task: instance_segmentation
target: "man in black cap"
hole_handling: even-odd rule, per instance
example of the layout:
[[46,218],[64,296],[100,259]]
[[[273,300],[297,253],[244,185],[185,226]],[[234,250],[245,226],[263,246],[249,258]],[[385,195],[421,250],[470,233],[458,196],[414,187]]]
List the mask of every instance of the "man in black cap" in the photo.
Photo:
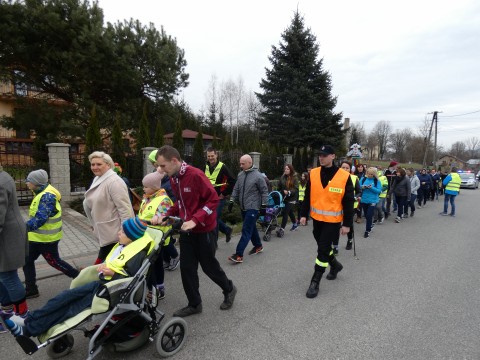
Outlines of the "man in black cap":
[[320,167],[312,169],[305,191],[305,196],[301,211],[300,224],[304,225],[309,214],[313,221],[313,234],[317,244],[317,256],[313,275],[306,296],[311,299],[318,295],[320,281],[326,269],[330,264],[330,271],[326,278],[330,280],[336,279],[337,275],[343,268],[342,264],[337,261],[333,253],[332,243],[338,240],[340,235],[347,235],[353,225],[354,203],[354,187],[349,173],[337,167],[333,162],[335,158],[335,149],[329,145],[323,145],[320,150],[319,157]]

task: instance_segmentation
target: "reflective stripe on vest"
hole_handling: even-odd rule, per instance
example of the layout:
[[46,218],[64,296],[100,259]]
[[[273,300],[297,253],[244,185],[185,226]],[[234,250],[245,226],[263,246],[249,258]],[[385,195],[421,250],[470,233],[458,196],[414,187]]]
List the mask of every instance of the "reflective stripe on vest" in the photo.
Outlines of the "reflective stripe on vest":
[[207,164],[206,163],[205,174],[210,181],[213,186],[215,187],[219,187],[225,185],[226,185],[226,183],[216,184],[216,180],[218,176],[223,165],[223,162],[219,162],[212,173],[210,175],[209,165]]
[[[148,253],[149,255],[154,247],[154,242],[148,233],[145,233],[144,236],[134,241],[128,245],[124,247],[121,252],[116,258],[112,259],[111,258],[114,253],[116,249],[120,244],[118,243],[114,246],[108,255],[105,262],[108,268],[119,274],[124,276],[128,276],[128,275],[124,268],[127,262],[137,254],[148,246],[149,246]],[[110,280],[113,276],[105,276],[105,280]]]
[[345,194],[345,187],[350,175],[349,173],[342,169],[338,169],[334,177],[329,182],[327,186],[324,189],[320,177],[321,167],[312,169],[310,179],[311,188],[310,189],[310,215],[313,219],[330,223],[340,223],[343,219],[343,215],[342,200]]
[[303,187],[300,183],[299,185],[299,190],[298,195],[299,195],[298,199],[299,201],[303,201],[304,200],[306,185],[304,186]]
[[39,204],[42,197],[45,193],[49,193],[55,195],[56,202],[55,205],[57,212],[54,216],[49,218],[46,223],[36,230],[30,231],[28,233],[28,239],[29,241],[46,243],[51,242],[58,241],[62,238],[63,234],[62,227],[62,209],[58,199],[58,190],[49,184],[44,190],[36,195],[31,204],[29,210],[29,217],[32,218],[34,217],[38,210]]
[[[150,221],[155,215],[158,208],[163,201],[167,199],[170,200],[170,204],[173,205],[170,198],[166,195],[162,195],[151,198],[150,202],[145,206],[146,199],[143,200],[138,214],[138,219],[143,220]],[[150,227],[154,228],[159,229],[165,234],[172,226],[155,226],[151,225]],[[163,246],[167,246],[170,242],[170,238],[166,239]]]
[[445,190],[456,191],[454,192],[459,192],[461,183],[461,179],[460,175],[457,174],[459,173],[451,173],[451,182],[450,180],[445,188]]
[[379,198],[386,198],[388,191],[388,178],[386,176],[382,175],[381,177],[380,175],[378,179],[380,180],[382,187],[387,186],[387,188],[383,191],[380,193]]
[[[356,188],[356,184],[358,180],[358,176],[351,174],[350,177],[351,177],[354,189]],[[354,210],[355,209],[359,206],[358,205],[357,194],[355,194]]]

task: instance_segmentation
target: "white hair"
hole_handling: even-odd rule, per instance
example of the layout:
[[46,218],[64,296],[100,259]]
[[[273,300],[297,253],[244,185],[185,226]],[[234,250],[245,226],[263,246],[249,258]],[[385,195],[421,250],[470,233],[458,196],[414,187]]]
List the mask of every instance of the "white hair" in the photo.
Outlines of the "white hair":
[[89,155],[88,158],[91,163],[91,160],[95,158],[99,158],[103,160],[109,167],[113,169],[114,168],[114,164],[113,160],[110,155],[102,151],[95,151]]

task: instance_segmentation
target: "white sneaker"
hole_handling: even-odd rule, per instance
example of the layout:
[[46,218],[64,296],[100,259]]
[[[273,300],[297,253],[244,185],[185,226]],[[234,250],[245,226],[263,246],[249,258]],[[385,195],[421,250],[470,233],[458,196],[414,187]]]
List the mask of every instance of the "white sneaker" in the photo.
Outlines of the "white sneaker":
[[170,264],[167,270],[172,271],[176,270],[180,263],[180,260],[178,255],[177,258],[173,258],[170,260]]

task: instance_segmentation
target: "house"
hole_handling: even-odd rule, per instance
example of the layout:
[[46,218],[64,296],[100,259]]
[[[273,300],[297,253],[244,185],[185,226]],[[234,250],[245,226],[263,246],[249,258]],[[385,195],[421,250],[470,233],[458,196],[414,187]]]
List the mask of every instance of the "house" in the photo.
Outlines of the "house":
[[[195,140],[199,132],[188,129],[182,130],[182,136],[184,143],[184,153],[183,155],[187,158],[192,156]],[[203,134],[203,144],[205,149],[212,145],[214,137],[211,135]],[[164,135],[165,143],[171,145],[173,141],[174,133],[171,133]],[[221,138],[216,138],[219,139]]]
[[441,169],[443,170],[448,169],[454,166],[459,170],[463,170],[467,169],[467,165],[468,166],[466,162],[452,155],[445,155],[438,159],[436,163],[436,167]]
[[480,159],[471,159],[466,162],[467,164],[467,169],[471,170],[475,172],[476,172],[480,170]]

